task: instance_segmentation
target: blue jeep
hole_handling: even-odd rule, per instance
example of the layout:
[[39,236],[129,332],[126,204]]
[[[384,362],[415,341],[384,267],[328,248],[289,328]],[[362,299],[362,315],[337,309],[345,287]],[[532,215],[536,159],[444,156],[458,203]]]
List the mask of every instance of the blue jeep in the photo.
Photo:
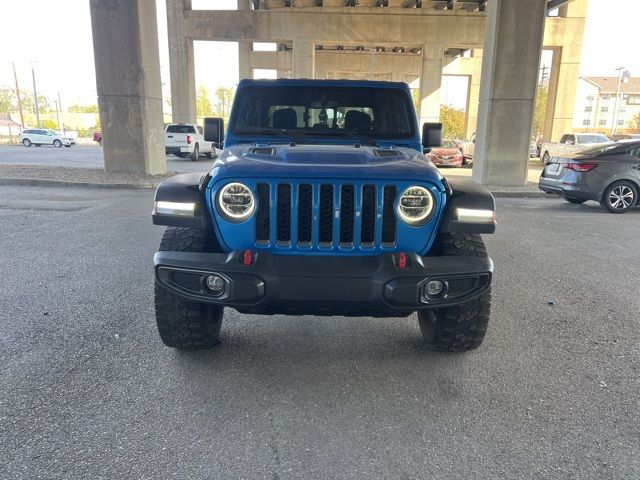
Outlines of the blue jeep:
[[479,234],[495,232],[495,206],[493,196],[475,183],[446,181],[422,153],[440,143],[442,124],[424,124],[421,138],[409,87],[403,83],[361,81],[295,80],[245,81],[239,83],[225,138],[222,119],[205,119],[205,140],[224,144],[224,150],[209,173],[176,175],[162,183],[156,191],[152,222],[168,226],[155,257],[155,309],[159,334],[167,346],[184,349],[210,347],[217,343],[225,306],[247,314],[269,314],[403,317],[416,312],[425,342],[437,351],[464,351],[480,346],[489,322],[493,265]]

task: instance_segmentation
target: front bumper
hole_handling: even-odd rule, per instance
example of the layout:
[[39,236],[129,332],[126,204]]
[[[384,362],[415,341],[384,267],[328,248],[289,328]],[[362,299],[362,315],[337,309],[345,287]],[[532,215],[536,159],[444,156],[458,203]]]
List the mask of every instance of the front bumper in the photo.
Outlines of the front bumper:
[[[493,261],[487,257],[423,257],[408,253],[406,269],[398,269],[398,254],[387,254],[375,256],[351,257],[325,256],[321,257],[272,255],[265,252],[254,253],[251,266],[243,266],[241,252],[226,254],[161,251],[154,256],[155,275],[158,282],[175,293],[187,299],[233,307],[244,313],[370,316],[405,316],[416,310],[456,305],[477,297],[489,288],[493,271]],[[427,298],[423,295],[424,285],[433,278],[446,282],[446,293],[439,298]],[[205,277],[211,274],[221,275],[225,283],[224,294],[217,296],[211,294],[205,286]]]

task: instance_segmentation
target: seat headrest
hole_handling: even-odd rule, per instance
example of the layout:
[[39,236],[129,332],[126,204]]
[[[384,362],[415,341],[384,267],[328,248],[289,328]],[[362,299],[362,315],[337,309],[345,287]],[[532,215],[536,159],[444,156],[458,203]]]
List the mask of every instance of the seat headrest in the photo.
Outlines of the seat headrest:
[[290,108],[285,108],[274,111],[273,116],[273,127],[279,129],[295,129],[297,126],[297,115],[294,109]]

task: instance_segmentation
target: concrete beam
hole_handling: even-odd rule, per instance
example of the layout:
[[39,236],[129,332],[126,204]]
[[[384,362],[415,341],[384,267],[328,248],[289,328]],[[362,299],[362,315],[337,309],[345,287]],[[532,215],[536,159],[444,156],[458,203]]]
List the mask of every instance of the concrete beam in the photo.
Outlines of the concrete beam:
[[185,12],[183,30],[196,40],[225,41],[235,41],[246,40],[264,42],[277,42],[313,39],[314,43],[385,44],[421,46],[425,44],[456,44],[478,47],[482,45],[485,17],[483,13],[474,12],[446,11],[452,14],[437,14],[434,10],[424,9],[424,13],[417,11],[423,9],[400,9],[390,12],[383,8],[331,9],[321,8],[311,9],[295,9],[244,11],[219,11],[191,10]]
[[193,40],[189,34],[189,30],[185,30],[184,16],[191,8],[191,0],[166,0],[170,71],[172,119],[176,122],[194,123],[196,119],[196,97]]
[[294,78],[304,78],[313,79],[315,74],[315,47],[313,41],[293,40],[293,74]]
[[528,156],[539,64],[545,21],[545,3],[538,0],[494,0],[489,2],[484,45],[477,134],[474,160],[473,179],[478,183],[492,185],[525,185],[528,165]]
[[99,111],[104,141],[104,159],[106,172],[136,172],[150,174],[164,173],[166,169],[164,145],[162,96],[157,28],[156,5],[154,0],[133,0],[125,2],[117,2],[102,0],[91,0],[90,6]]

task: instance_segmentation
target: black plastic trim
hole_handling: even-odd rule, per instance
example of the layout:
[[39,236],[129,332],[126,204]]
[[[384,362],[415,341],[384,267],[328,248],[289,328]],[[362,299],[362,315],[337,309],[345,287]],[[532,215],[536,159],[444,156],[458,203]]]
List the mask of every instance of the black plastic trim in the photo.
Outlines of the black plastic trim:
[[153,224],[178,227],[207,228],[210,226],[210,221],[206,206],[204,199],[204,187],[209,175],[205,172],[198,173],[187,173],[174,176],[162,182],[157,188],[155,194],[154,202],[165,201],[184,203],[193,203],[196,205],[193,217],[181,217],[177,216],[152,213],[152,218]]
[[490,234],[494,233],[496,229],[496,223],[463,223],[459,222],[455,219],[454,214],[456,208],[462,208],[488,210],[495,211],[495,201],[493,195],[486,189],[470,180],[464,179],[459,179],[450,177],[447,182],[451,192],[448,196],[447,204],[440,227],[440,233],[467,233]]

